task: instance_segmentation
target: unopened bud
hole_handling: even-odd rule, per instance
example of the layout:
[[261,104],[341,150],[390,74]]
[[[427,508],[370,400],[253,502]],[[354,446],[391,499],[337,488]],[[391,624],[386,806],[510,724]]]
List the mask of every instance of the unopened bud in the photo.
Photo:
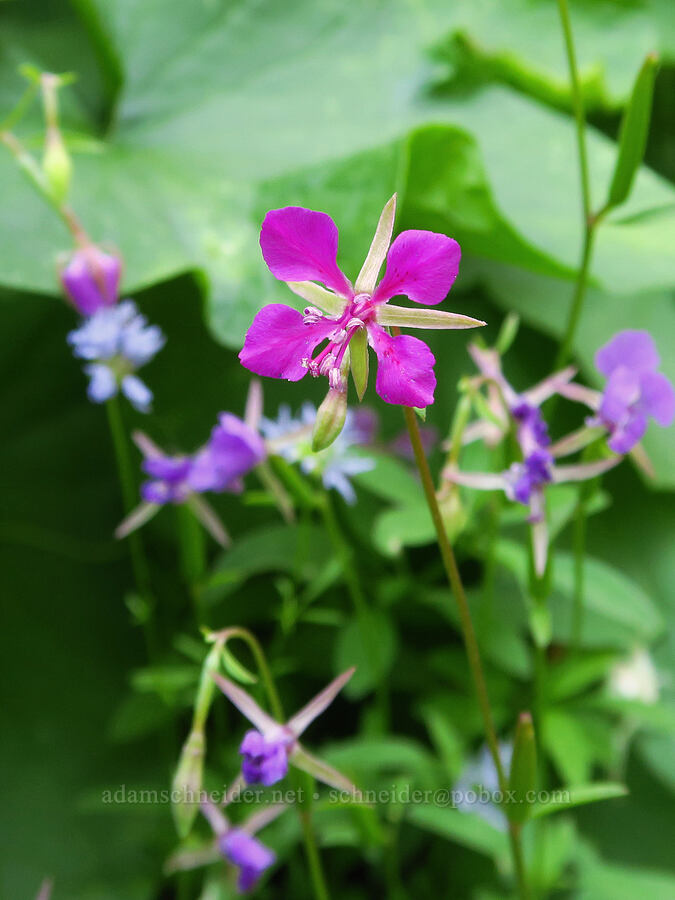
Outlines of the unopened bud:
[[331,388],[318,410],[312,437],[312,450],[317,452],[325,449],[333,443],[343,429],[347,411],[347,391],[341,388],[336,389]]
[[529,712],[522,712],[519,717],[515,735],[514,748],[510,769],[509,786],[511,798],[506,807],[506,812],[510,821],[520,825],[529,817],[532,807],[537,775],[536,745],[532,718]]
[[49,190],[54,200],[59,204],[64,203],[69,191],[72,174],[72,163],[60,132],[57,128],[49,127],[47,131],[46,143],[42,166]]
[[178,833],[181,838],[185,838],[189,832],[199,809],[199,796],[201,791],[205,750],[205,741],[204,732],[200,729],[195,729],[190,733],[183,746],[172,784],[172,811]]
[[122,266],[119,257],[104,252],[96,246],[92,244],[81,248],[74,252],[60,274],[62,286],[68,298],[82,315],[91,316],[102,307],[114,305],[117,301]]

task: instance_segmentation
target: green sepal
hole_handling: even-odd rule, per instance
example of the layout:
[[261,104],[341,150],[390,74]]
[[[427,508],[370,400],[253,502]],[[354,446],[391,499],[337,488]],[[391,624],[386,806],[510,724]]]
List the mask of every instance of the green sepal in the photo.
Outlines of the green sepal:
[[522,712],[519,717],[515,737],[509,780],[509,790],[513,793],[505,805],[505,811],[510,821],[520,825],[529,818],[534,802],[534,794],[536,786],[537,770],[536,744],[532,719],[530,712]]
[[369,356],[368,349],[367,332],[365,328],[359,328],[352,337],[349,345],[351,374],[353,379],[359,400],[362,401],[364,395],[367,387],[369,374]]

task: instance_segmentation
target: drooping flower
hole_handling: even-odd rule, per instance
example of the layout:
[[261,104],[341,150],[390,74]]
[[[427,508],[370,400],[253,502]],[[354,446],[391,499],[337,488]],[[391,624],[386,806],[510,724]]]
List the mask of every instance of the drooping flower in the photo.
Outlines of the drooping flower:
[[[270,211],[263,222],[260,241],[263,256],[272,274],[310,304],[302,313],[289,306],[274,303],[263,308],[256,316],[248,332],[239,358],[246,368],[261,375],[298,382],[308,371],[314,376],[326,375],[331,390],[345,392],[348,355],[351,348],[351,366],[360,398],[367,384],[367,344],[373,348],[378,359],[376,390],[385,402],[423,408],[433,403],[436,380],[433,372],[434,356],[422,341],[407,335],[392,335],[388,329],[392,326],[431,328],[474,328],[486,323],[469,317],[445,312],[386,306],[391,297],[403,294],[419,305],[434,306],[442,302],[457,277],[461,253],[457,242],[442,234],[415,230],[402,232],[391,244],[396,202],[395,194],[383,211],[368,255],[354,286],[337,266],[338,229],[329,215],[295,206]],[[386,272],[378,285],[377,278],[386,257]]]
[[220,837],[219,844],[221,851],[227,860],[239,868],[239,874],[237,886],[240,891],[246,892],[254,888],[264,871],[276,861],[276,855],[256,838],[242,829],[232,828]]
[[83,316],[91,316],[101,308],[113,306],[117,303],[122,264],[119,257],[105,252],[94,244],[87,244],[74,252],[60,273],[61,284],[67,297]]
[[[356,669],[351,668],[335,679],[303,708],[285,723],[279,723],[257,705],[253,698],[232,681],[218,674],[212,675],[216,683],[227,697],[256,728],[247,732],[239,750],[243,756],[242,775],[248,783],[274,784],[286,775],[289,763],[336,789],[345,792],[355,799],[360,797],[358,789],[343,775],[323,761],[312,755],[299,743],[299,738],[310,724],[329,706]],[[286,758],[285,766],[281,755]]]
[[[262,875],[276,860],[276,854],[258,839],[254,835],[286,810],[285,804],[276,804],[255,812],[241,825],[233,825],[222,811],[212,803],[206,801],[201,804],[202,812],[209,823],[214,833],[218,849],[224,858],[239,870],[237,882],[237,887],[240,892],[247,892],[255,888]],[[190,855],[189,850],[178,863],[175,868],[190,868]]]
[[148,412],[153,398],[152,392],[134,373],[153,358],[164,345],[165,339],[159,327],[149,325],[132,300],[125,300],[115,306],[101,306],[75,330],[69,333],[68,340],[76,357],[90,362],[83,369],[90,378],[87,394],[93,402],[102,403],[116,395],[120,389],[136,409],[142,412]]
[[266,448],[260,435],[244,421],[229,413],[221,413],[208,442],[192,455],[167,455],[141,432],[135,432],[133,438],[144,456],[142,469],[151,478],[141,485],[142,503],[121,524],[116,531],[116,537],[124,537],[153,517],[162,505],[187,503],[194,514],[221,545],[227,545],[228,537],[217,515],[201,495],[206,492],[239,492],[242,487],[241,477],[266,459]]
[[363,409],[355,410],[349,409],[346,416],[344,428],[332,444],[325,449],[317,452],[313,450],[311,436],[316,417],[316,407],[308,402],[302,406],[298,417],[293,417],[289,405],[280,405],[276,420],[262,418],[260,424],[260,430],[267,440],[270,450],[292,463],[298,462],[303,472],[317,475],[326,489],[336,490],[348,504],[356,503],[356,494],[350,479],[354,476],[373,469],[376,460],[354,453],[355,448],[370,444],[374,436],[376,424],[371,411]]
[[602,394],[578,384],[567,385],[563,393],[567,398],[587,404],[597,415],[587,420],[587,428],[602,427],[609,433],[608,445],[614,452],[624,454],[634,451],[646,431],[650,417],[663,427],[669,426],[675,417],[675,391],[669,379],[658,370],[660,359],[655,343],[648,331],[626,330],[619,333],[596,352],[595,367],[608,378]]
[[510,500],[529,507],[529,514],[535,571],[540,577],[545,572],[549,540],[545,512],[545,489],[547,485],[591,479],[607,471],[620,462],[620,456],[593,462],[561,466],[556,464],[556,458],[577,450],[575,439],[563,438],[552,446],[547,425],[540,411],[541,404],[556,393],[564,395],[576,370],[570,367],[553,374],[525,392],[518,393],[503,375],[499,352],[471,345],[469,351],[481,374],[474,387],[488,386],[488,402],[484,406],[489,415],[465,429],[464,443],[481,438],[492,447],[505,437],[513,424],[522,459],[513,463],[507,470],[497,473],[459,471],[454,459],[443,469],[442,478],[445,485],[457,485],[482,490],[502,490]]

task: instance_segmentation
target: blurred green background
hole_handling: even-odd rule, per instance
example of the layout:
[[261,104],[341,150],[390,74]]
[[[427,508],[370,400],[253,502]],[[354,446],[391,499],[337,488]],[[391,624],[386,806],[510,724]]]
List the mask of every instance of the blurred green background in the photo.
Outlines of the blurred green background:
[[[155,412],[141,423],[160,443],[190,448],[205,439],[219,409],[242,412],[248,381],[235,356],[254,312],[267,301],[289,297],[261,263],[257,241],[259,223],[270,206],[303,205],[329,212],[340,227],[340,262],[347,273],[357,272],[381,207],[395,189],[400,195],[398,227],[432,228],[455,236],[463,247],[462,268],[448,307],[487,320],[493,338],[506,310],[517,309],[524,323],[506,370],[521,388],[547,373],[566,319],[582,236],[578,172],[566,66],[556,4],[547,0],[389,2],[165,0],[4,0],[0,6],[0,115],[11,110],[23,88],[19,64],[77,73],[78,81],[63,94],[63,128],[76,165],[72,203],[93,238],[117,245],[125,259],[125,289],[166,333],[169,343],[146,373],[156,396]],[[197,670],[179,636],[197,638],[174,567],[172,512],[160,517],[146,533],[172,687],[129,675],[145,666],[144,645],[124,600],[131,583],[126,550],[110,538],[122,511],[104,412],[86,402],[84,378],[64,343],[74,315],[57,296],[55,257],[70,246],[68,233],[3,152],[0,156],[0,384],[0,522],[2,593],[4,832],[0,894],[9,898],[33,897],[44,874],[55,876],[55,899],[178,897],[160,870],[175,841],[168,806],[104,808],[100,791],[120,784],[167,787],[184,733]],[[673,789],[675,516],[669,492],[675,485],[673,433],[652,428],[645,442],[658,476],[647,485],[626,465],[605,480],[613,502],[589,524],[589,552],[625,580],[621,597],[599,585],[602,627],[588,645],[619,654],[649,642],[664,684],[656,711],[627,716],[638,732],[626,767],[630,798],[582,811],[553,837],[564,867],[573,859],[579,879],[558,881],[560,896],[672,898]],[[588,298],[574,351],[584,377],[594,384],[593,352],[620,328],[648,328],[657,341],[667,375],[675,380],[675,191],[675,20],[668,0],[583,0],[570,6],[589,120],[589,153],[595,205],[601,204],[612,172],[620,113],[646,52],[661,55],[646,162],[629,201],[600,227]],[[456,635],[448,653],[433,596],[418,607],[405,602],[406,571],[436,590],[442,583],[430,537],[397,533],[401,518],[382,522],[384,499],[368,491],[358,512],[341,509],[373,596],[385,611],[401,655],[390,677],[392,734],[405,735],[405,753],[392,737],[386,780],[426,778],[438,763],[429,708],[462,720],[471,696]],[[262,555],[258,569],[242,563],[230,592],[213,600],[211,625],[248,624],[278,650],[282,688],[300,703],[334,670],[335,628],[310,620],[278,637],[284,596],[312,581],[315,571],[286,573]],[[411,896],[431,897],[440,876],[449,897],[500,897],[498,868],[485,871],[486,846],[461,834],[420,844],[422,831],[403,823],[398,851]],[[620,726],[602,731],[598,709],[581,698],[559,713],[562,781],[610,769]],[[369,865],[380,853],[376,840],[361,858],[359,828],[346,822],[324,829],[335,896],[384,896],[384,887]],[[462,334],[432,339],[440,388],[428,419],[446,433],[460,376],[471,370]],[[527,670],[516,650],[491,655],[491,685],[504,712],[527,702]],[[269,512],[226,497],[218,505],[235,538],[278,525]],[[374,733],[368,702],[341,705],[322,735],[330,740]],[[318,385],[266,384],[266,409],[321,396]],[[522,639],[522,606],[516,585],[504,574],[499,613]],[[291,867],[286,881],[270,884],[266,896],[305,896],[301,872]],[[38,153],[42,128],[38,106],[17,132]],[[470,715],[456,738],[462,754],[480,734]],[[381,410],[384,436],[400,432],[400,412]],[[328,592],[340,628],[341,588],[333,583]],[[208,897],[230,896],[218,885]],[[190,881],[186,896],[200,896]]]

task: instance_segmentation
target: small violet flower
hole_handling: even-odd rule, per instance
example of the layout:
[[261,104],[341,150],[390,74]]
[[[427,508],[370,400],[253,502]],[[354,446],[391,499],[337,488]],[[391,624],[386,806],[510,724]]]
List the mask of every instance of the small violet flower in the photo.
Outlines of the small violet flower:
[[336,789],[347,793],[355,799],[360,797],[358,789],[343,775],[323,761],[310,754],[299,742],[299,738],[306,729],[332,702],[356,670],[351,668],[339,676],[297,713],[285,723],[279,723],[270,716],[241,688],[228,679],[218,674],[212,675],[216,683],[227,697],[256,728],[245,733],[240,749],[243,758],[242,773],[244,780],[250,784],[261,783],[267,786],[276,783],[286,775],[289,763]]
[[68,342],[72,346],[75,357],[90,361],[83,369],[90,378],[87,394],[93,402],[102,403],[116,395],[120,389],[136,409],[142,412],[149,412],[153,394],[134,373],[137,369],[149,362],[164,345],[165,338],[158,326],[150,326],[132,300],[125,300],[117,305],[100,307],[75,330],[69,333]]
[[[263,308],[256,316],[246,336],[240,359],[246,368],[261,375],[298,382],[308,371],[314,376],[326,375],[331,391],[346,392],[350,346],[352,350],[351,365],[360,398],[364,395],[367,378],[367,343],[373,348],[378,359],[376,390],[385,402],[421,408],[433,403],[436,380],[433,372],[434,356],[422,341],[407,335],[390,335],[389,326],[432,328],[474,328],[486,323],[469,317],[446,312],[386,306],[391,297],[403,294],[419,305],[434,306],[442,302],[457,277],[461,253],[457,242],[442,234],[416,230],[404,231],[390,244],[394,222],[396,199],[395,194],[384,208],[367,258],[353,286],[337,266],[338,228],[327,214],[298,207],[288,207],[270,211],[263,222],[260,240],[263,257],[273,275],[310,304],[302,314],[289,306],[274,303]],[[377,278],[386,257],[386,272],[378,285]]]
[[661,360],[651,335],[647,331],[626,330],[619,333],[596,352],[595,367],[608,378],[603,393],[575,383],[567,385],[563,391],[565,397],[586,404],[596,415],[587,419],[587,427],[579,432],[577,443],[597,437],[597,428],[609,434],[608,444],[613,451],[620,454],[635,453],[639,450],[637,446],[646,431],[650,416],[662,427],[669,427],[675,417],[675,391],[669,379],[657,370]]
[[94,244],[88,244],[77,249],[72,255],[60,273],[61,284],[67,297],[83,316],[91,316],[100,309],[117,304],[122,265],[119,257],[106,253]]
[[373,459],[353,453],[354,448],[372,443],[377,425],[373,412],[367,409],[347,410],[344,428],[332,444],[325,449],[317,452],[312,449],[311,433],[316,417],[316,408],[310,403],[304,403],[297,418],[293,417],[287,404],[280,406],[276,420],[261,419],[260,430],[267,439],[270,449],[291,463],[298,462],[303,472],[317,474],[327,490],[336,490],[348,504],[356,503],[356,494],[349,478],[373,469],[376,463]]
[[241,419],[229,413],[221,413],[207,443],[192,455],[167,455],[141,432],[135,432],[133,438],[144,456],[141,469],[151,478],[141,485],[142,503],[121,524],[116,531],[117,538],[124,537],[153,517],[163,504],[186,504],[219,544],[225,546],[228,542],[227,534],[211,506],[200,495],[206,492],[239,492],[242,487],[242,477],[266,458],[265,444],[259,434]]
[[232,828],[219,838],[219,848],[227,860],[240,869],[237,884],[239,891],[246,892],[254,888],[264,871],[274,863],[276,858],[275,854],[255,837],[238,828]]
[[287,807],[282,804],[277,804],[253,813],[244,824],[236,826],[231,824],[226,815],[214,804],[204,801],[201,806],[204,815],[214,832],[218,849],[225,859],[239,870],[237,887],[240,892],[247,892],[255,888],[261,876],[276,860],[276,854],[255,837],[256,833],[284,812]]
[[591,479],[607,471],[620,462],[620,456],[593,462],[561,466],[555,464],[555,459],[576,449],[575,442],[564,438],[551,447],[548,429],[539,409],[542,402],[556,393],[564,393],[576,371],[571,367],[556,373],[522,394],[518,394],[503,375],[499,354],[493,350],[485,350],[472,344],[469,350],[481,373],[479,384],[487,384],[488,389],[496,387],[499,394],[488,394],[490,412],[499,424],[489,421],[487,430],[472,429],[470,439],[483,438],[495,444],[495,427],[502,438],[507,434],[511,421],[515,424],[517,441],[523,458],[501,473],[460,472],[454,464],[445,466],[442,476],[444,482],[481,490],[503,490],[509,499],[529,507],[529,513],[535,570],[542,577],[546,567],[549,540],[545,512],[544,488],[549,484]]

